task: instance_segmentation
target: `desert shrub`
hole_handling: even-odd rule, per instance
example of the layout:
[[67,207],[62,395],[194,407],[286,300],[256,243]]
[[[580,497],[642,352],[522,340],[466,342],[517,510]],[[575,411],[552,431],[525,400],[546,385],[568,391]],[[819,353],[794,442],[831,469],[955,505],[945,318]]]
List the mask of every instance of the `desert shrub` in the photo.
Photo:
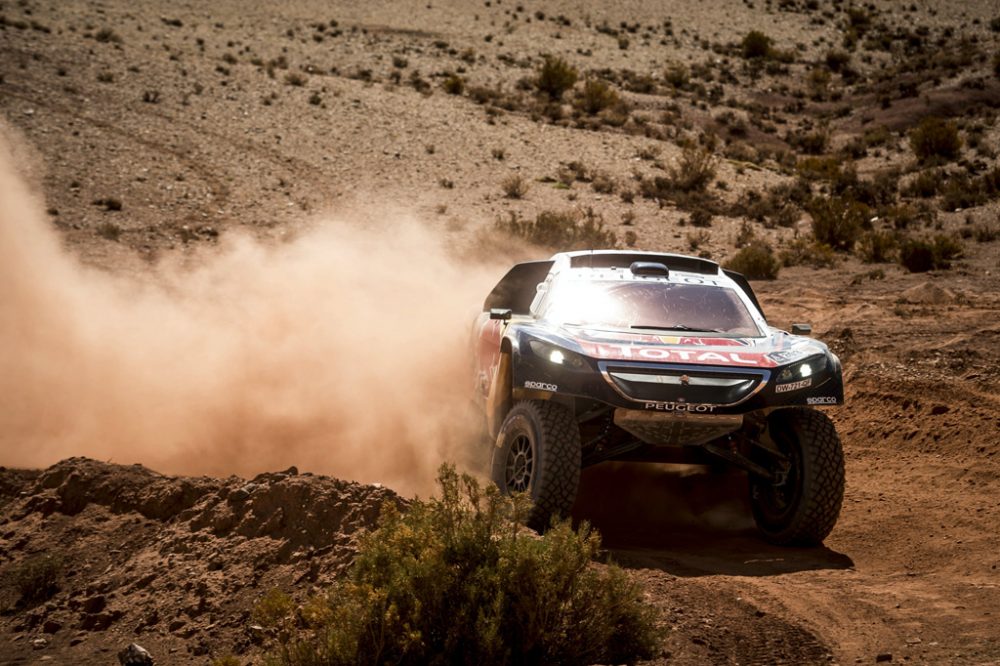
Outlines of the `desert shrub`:
[[591,184],[592,189],[597,193],[604,194],[613,194],[617,188],[617,184],[614,178],[609,174],[603,171],[599,171],[593,174]]
[[711,239],[711,234],[707,231],[703,229],[697,231],[688,233],[686,237],[688,242],[689,249],[692,251],[696,251],[701,247],[708,243]]
[[252,611],[251,616],[254,621],[266,627],[277,628],[288,619],[294,607],[294,602],[289,595],[277,588],[272,588],[257,602]]
[[910,133],[910,145],[916,157],[922,162],[941,159],[950,160],[958,156],[961,145],[957,127],[953,122],[946,121],[940,118],[931,116],[924,119]]
[[546,56],[543,63],[538,71],[535,83],[538,90],[547,95],[553,100],[557,100],[576,83],[578,76],[577,70],[560,57]]
[[939,169],[929,169],[920,172],[905,186],[901,189],[901,193],[905,196],[913,197],[928,198],[936,196],[943,187],[944,177],[944,173]]
[[97,31],[94,35],[95,40],[102,43],[110,43],[121,44],[123,40],[112,28],[104,27]]
[[829,246],[835,250],[851,251],[859,235],[871,216],[871,211],[867,206],[856,201],[839,197],[815,197],[809,205],[808,209],[813,218],[812,225],[813,235],[816,240]]
[[225,655],[214,658],[211,663],[211,666],[243,666],[243,662],[239,658],[234,655]]
[[664,81],[676,89],[684,88],[688,83],[690,76],[689,70],[683,63],[677,62],[672,62],[666,66],[664,73]]
[[96,229],[96,233],[104,239],[112,241],[117,241],[120,239],[122,232],[122,228],[116,223],[109,221],[104,221],[97,225]]
[[297,72],[289,72],[284,76],[285,84],[297,87],[302,87],[307,83],[308,79],[305,75]]
[[775,279],[780,269],[780,264],[769,244],[763,240],[757,238],[741,249],[731,258],[726,262],[725,267],[731,270],[741,273],[749,279]]
[[890,231],[880,230],[872,230],[862,234],[857,248],[859,257],[866,263],[885,263],[892,260],[892,256],[898,244],[896,235]]
[[584,112],[593,115],[618,104],[620,100],[619,94],[604,81],[600,79],[587,79],[576,99],[575,106]]
[[520,199],[524,197],[529,188],[528,182],[519,174],[511,174],[504,178],[501,183],[501,187],[506,197],[512,199]]
[[817,155],[822,154],[826,149],[829,143],[829,133],[824,129],[819,129],[812,131],[806,131],[795,133],[790,133],[787,137],[788,143],[797,148],[802,152],[808,154]]
[[446,78],[442,84],[442,86],[446,93],[454,95],[460,95],[464,92],[465,86],[465,82],[463,78],[455,74],[452,74]]
[[507,218],[498,218],[494,226],[497,230],[508,235],[520,238],[539,246],[567,250],[577,249],[612,248],[617,246],[617,239],[614,233],[605,229],[602,217],[589,208],[582,213],[573,210],[565,211],[542,211],[532,220],[521,218],[516,212],[510,211]]
[[713,216],[709,210],[699,209],[692,210],[688,218],[688,222],[691,226],[698,227],[711,227]]
[[815,241],[815,239],[800,237],[791,242],[780,254],[780,259],[783,266],[807,265],[816,268],[827,268],[835,266],[837,262],[837,255],[829,245]]
[[716,174],[716,160],[710,151],[697,147],[692,146],[684,149],[677,165],[670,170],[670,181],[673,188],[682,192],[704,191]]
[[839,73],[845,70],[850,63],[851,57],[850,53],[842,50],[830,50],[825,57],[825,61],[826,65],[831,71]]
[[972,235],[976,242],[983,243],[992,242],[1000,238],[1000,231],[992,226],[987,224],[982,224],[974,226]]
[[470,476],[459,477],[452,468],[443,466],[438,476],[441,498],[413,502],[404,514],[387,505],[377,530],[363,537],[351,575],[305,605],[299,615],[306,630],[280,642],[271,660],[290,666],[357,664],[552,664],[629,663],[653,656],[659,640],[652,609],[641,600],[639,588],[617,566],[598,567],[591,563],[600,548],[600,537],[585,524],[576,532],[568,522],[556,524],[540,538],[521,527],[528,510],[527,498],[506,498],[492,485],[484,490]]
[[996,77],[1000,78],[1000,52],[997,52],[992,58],[992,66],[994,74]]
[[759,30],[753,30],[746,34],[741,43],[741,52],[743,57],[747,59],[751,59],[766,58],[771,52],[772,39]]
[[19,603],[29,605],[48,600],[58,591],[58,580],[63,568],[63,562],[61,558],[47,555],[38,555],[27,559],[14,569],[12,578],[16,589],[20,596]]
[[936,269],[946,269],[950,268],[952,260],[961,256],[962,252],[962,247],[959,241],[951,236],[943,235],[936,235],[933,239],[915,238],[907,239],[900,245],[900,263],[911,272],[924,272]]
[[980,179],[971,177],[967,174],[956,174],[947,179],[942,190],[941,209],[945,211],[951,211],[974,207],[986,202],[988,197],[982,186],[984,182]]

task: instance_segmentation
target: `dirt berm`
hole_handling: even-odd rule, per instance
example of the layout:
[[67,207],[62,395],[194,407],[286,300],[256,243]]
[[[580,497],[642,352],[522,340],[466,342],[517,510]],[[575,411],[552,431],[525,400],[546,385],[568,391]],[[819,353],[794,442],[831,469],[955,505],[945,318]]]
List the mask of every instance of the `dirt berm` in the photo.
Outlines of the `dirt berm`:
[[[0,621],[1,663],[34,664],[44,657],[57,663],[114,664],[116,653],[134,641],[149,651],[158,664],[207,663],[221,655],[238,655],[243,664],[262,662],[265,636],[250,615],[263,594],[277,587],[300,599],[344,572],[351,562],[360,532],[375,525],[382,503],[407,504],[393,491],[290,470],[259,475],[252,480],[170,477],[139,466],[116,465],[74,457],[42,471],[0,469],[0,568],[4,606]],[[715,589],[661,572],[639,572],[670,633],[660,661],[825,662],[830,651],[808,630],[767,612],[719,587]],[[12,576],[27,561],[42,555],[58,560],[57,592],[48,600],[32,604],[21,603]]]

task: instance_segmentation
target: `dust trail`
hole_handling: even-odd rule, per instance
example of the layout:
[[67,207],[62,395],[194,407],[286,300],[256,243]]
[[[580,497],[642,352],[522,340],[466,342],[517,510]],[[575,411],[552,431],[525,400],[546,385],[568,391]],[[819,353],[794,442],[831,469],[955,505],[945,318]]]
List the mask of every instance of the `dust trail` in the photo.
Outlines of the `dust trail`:
[[428,492],[439,461],[459,457],[469,440],[469,336],[472,317],[499,271],[457,263],[430,232],[402,216],[365,228],[333,221],[283,245],[264,245],[245,238],[232,240],[190,269],[162,266],[157,279],[146,284],[82,267],[61,248],[37,201],[18,177],[0,146],[0,465],[43,466],[73,454],[148,466],[169,473],[249,474],[296,465],[301,469],[369,482],[383,482],[402,492]]

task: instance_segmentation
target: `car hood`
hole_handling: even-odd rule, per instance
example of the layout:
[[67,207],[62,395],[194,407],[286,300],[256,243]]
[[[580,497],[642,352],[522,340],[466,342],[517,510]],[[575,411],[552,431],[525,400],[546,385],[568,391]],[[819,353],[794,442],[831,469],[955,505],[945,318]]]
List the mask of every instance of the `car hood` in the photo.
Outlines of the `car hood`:
[[762,337],[726,337],[676,332],[613,330],[566,326],[552,328],[538,326],[532,332],[535,336],[598,360],[691,364],[770,368],[787,364],[810,356],[827,352],[827,345],[810,338],[793,335],[778,329],[768,329],[768,334]]

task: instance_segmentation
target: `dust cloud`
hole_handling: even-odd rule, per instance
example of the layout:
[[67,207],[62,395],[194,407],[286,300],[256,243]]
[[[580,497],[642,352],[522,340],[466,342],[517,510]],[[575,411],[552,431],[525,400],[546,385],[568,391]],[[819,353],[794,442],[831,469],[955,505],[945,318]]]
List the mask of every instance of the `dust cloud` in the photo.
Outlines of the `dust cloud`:
[[434,234],[406,216],[361,224],[332,220],[287,243],[265,244],[246,238],[231,238],[190,267],[159,265],[155,279],[141,281],[86,268],[65,251],[42,211],[42,205],[21,180],[0,145],[0,465],[42,467],[65,457],[81,455],[122,463],[140,463],[165,473],[248,475],[295,465],[300,469],[365,482],[381,482],[402,493],[429,493],[440,461],[462,459],[473,437],[469,343],[472,318],[503,267],[486,267],[457,262]]

